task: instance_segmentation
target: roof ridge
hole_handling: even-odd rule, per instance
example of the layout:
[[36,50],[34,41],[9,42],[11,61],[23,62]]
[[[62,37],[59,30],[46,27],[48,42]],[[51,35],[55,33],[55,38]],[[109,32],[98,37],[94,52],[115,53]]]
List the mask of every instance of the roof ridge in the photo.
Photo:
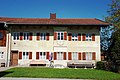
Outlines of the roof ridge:
[[22,18],[18,17],[0,17],[0,18],[4,18],[15,19],[50,19],[48,18],[26,18],[20,17]]

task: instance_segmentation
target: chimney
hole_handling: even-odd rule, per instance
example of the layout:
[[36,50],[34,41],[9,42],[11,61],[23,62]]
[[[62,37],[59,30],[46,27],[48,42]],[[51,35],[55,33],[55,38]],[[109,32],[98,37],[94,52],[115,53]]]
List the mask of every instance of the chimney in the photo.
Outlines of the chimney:
[[56,13],[50,13],[50,19],[56,19]]

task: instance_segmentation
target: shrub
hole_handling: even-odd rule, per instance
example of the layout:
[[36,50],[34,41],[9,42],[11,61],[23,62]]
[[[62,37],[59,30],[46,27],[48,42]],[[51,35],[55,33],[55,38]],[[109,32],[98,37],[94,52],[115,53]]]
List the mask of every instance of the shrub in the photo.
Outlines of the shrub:
[[96,69],[105,70],[106,69],[105,66],[105,62],[100,61],[96,63]]

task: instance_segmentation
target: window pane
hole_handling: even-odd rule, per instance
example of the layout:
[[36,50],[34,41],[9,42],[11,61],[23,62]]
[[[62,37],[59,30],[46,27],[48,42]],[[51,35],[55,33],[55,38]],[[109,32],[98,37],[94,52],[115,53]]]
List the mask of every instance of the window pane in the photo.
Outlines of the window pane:
[[13,33],[13,39],[16,40],[16,33]]
[[40,52],[40,56],[42,56],[42,52]]
[[3,34],[0,32],[0,39],[4,38],[3,37]]
[[23,56],[25,56],[25,52],[23,52]]
[[45,52],[43,54],[45,57]]

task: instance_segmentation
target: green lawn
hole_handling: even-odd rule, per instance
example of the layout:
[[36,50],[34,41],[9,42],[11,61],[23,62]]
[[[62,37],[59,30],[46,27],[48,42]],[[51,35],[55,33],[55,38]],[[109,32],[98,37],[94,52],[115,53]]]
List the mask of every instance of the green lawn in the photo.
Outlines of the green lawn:
[[19,67],[21,68],[12,68],[8,70],[1,72],[0,73],[0,77],[27,77],[42,78],[67,78],[82,79],[90,79],[105,80],[120,80],[120,74],[106,71],[99,70],[93,69],[61,69],[45,68],[29,67],[23,68]]

